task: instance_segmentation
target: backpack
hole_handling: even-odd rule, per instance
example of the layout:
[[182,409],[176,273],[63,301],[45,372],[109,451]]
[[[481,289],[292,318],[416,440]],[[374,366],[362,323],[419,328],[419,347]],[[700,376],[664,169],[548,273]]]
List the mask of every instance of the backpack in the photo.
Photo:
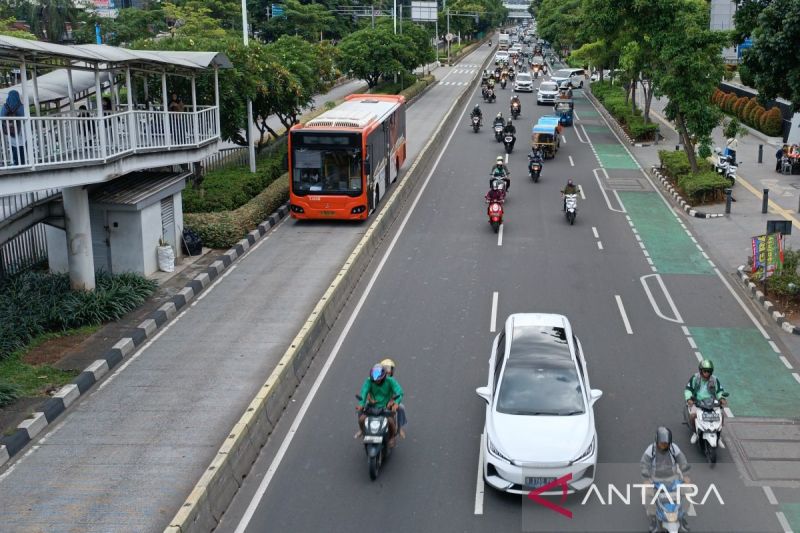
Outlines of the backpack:
[[[11,120],[3,120],[3,133],[11,137],[16,137],[17,132],[16,127],[15,121]],[[12,110],[7,103],[3,106],[6,111],[6,115],[5,118],[12,118],[16,117],[16,113],[19,108],[19,106],[15,109]]]

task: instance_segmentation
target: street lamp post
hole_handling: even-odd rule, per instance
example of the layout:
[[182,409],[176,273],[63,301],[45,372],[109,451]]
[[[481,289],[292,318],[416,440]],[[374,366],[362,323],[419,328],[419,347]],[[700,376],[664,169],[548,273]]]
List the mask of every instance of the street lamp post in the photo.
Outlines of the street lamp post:
[[[246,136],[248,144],[249,159],[249,163],[251,174],[256,172],[255,152],[254,143],[252,132],[253,115],[252,102],[249,97],[247,100],[247,115]],[[243,39],[245,47],[249,46],[247,14],[246,0],[241,0],[242,10],[243,32]]]

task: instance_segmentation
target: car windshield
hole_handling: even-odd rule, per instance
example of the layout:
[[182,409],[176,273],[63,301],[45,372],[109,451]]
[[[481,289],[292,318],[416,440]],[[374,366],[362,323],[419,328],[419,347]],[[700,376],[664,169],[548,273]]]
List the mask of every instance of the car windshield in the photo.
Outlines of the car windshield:
[[566,78],[570,77],[572,71],[570,70],[569,70],[562,69],[555,72],[552,77],[565,78]]
[[523,81],[527,82],[531,81],[531,78],[529,74],[519,74],[517,78],[518,81]]
[[499,413],[532,416],[538,415],[567,416],[585,413],[585,409],[582,388],[572,360],[523,361],[508,360],[500,385],[496,408]]
[[540,91],[556,91],[557,87],[555,83],[551,82],[543,82],[540,86]]

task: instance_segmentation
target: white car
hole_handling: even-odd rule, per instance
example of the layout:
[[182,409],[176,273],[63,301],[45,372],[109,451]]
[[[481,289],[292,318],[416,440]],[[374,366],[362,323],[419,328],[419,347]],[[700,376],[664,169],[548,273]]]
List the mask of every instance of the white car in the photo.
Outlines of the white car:
[[559,93],[558,85],[551,81],[543,81],[540,85],[537,91],[537,105],[548,104],[553,104]]
[[533,79],[530,73],[523,72],[516,75],[513,90],[516,92],[533,92]]
[[494,60],[496,64],[502,61],[507,62],[509,61],[509,52],[504,50],[499,50],[501,51],[496,52]]
[[550,80],[556,83],[559,87],[567,80],[572,88],[583,88],[585,73],[583,69],[567,68],[569,69],[561,69],[556,71],[551,74]]
[[[567,481],[568,493],[587,489],[594,480],[598,451],[593,405],[602,395],[602,391],[590,388],[586,364],[581,344],[574,335],[567,317],[557,314],[535,313],[519,313],[508,316],[503,331],[494,339],[489,364],[488,385],[477,389],[478,395],[486,401],[485,447],[482,451],[484,481],[497,490],[518,494],[526,494],[564,476],[572,475]],[[561,494],[561,485],[555,485],[552,491],[545,489],[542,494]]]

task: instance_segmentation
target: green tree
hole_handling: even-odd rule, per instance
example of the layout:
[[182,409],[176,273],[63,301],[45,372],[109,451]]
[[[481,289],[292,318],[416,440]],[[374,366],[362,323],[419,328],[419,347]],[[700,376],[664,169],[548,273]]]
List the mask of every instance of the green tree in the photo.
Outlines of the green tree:
[[365,80],[370,88],[374,87],[382,77],[395,73],[410,70],[417,66],[416,55],[413,50],[414,43],[411,38],[405,35],[394,34],[391,29],[379,26],[373,29],[367,28],[354,32],[345,37],[339,45],[339,63],[342,71],[351,73],[355,76]]
[[187,37],[193,39],[207,39],[211,40],[224,38],[228,35],[225,29],[221,26],[220,21],[211,16],[211,10],[195,3],[180,6],[170,3],[164,3],[163,8],[164,14],[172,24],[171,33],[176,37]]
[[60,43],[67,39],[67,28],[76,25],[79,19],[79,11],[72,0],[49,0],[45,2],[27,4],[28,10],[26,17],[33,34],[39,39],[56,43]]
[[743,62],[748,74],[749,80],[763,97],[771,99],[781,97],[791,102],[795,111],[800,110],[800,59],[796,51],[800,38],[800,2],[793,0],[773,0],[768,2],[764,0],[743,0],[735,16],[736,32],[735,37],[740,43],[748,36],[752,37],[753,47],[743,52]]
[[565,48],[572,48],[579,44],[578,39],[578,32],[581,26],[582,12],[581,0],[542,0],[537,9],[537,30],[540,36],[554,45],[556,49]]
[[669,101],[665,109],[665,115],[676,124],[693,172],[698,172],[698,167],[695,152],[695,141],[706,146],[710,141],[710,134],[719,123],[721,116],[720,110],[711,103],[710,97],[722,77],[724,68],[721,52],[722,48],[730,42],[730,34],[723,32],[710,30],[708,8],[705,0],[659,0],[663,2],[671,2],[673,10],[671,31],[666,31],[659,36],[659,45],[653,70],[653,76],[657,93],[667,96]]
[[[426,27],[420,24],[405,21],[402,26],[398,26],[398,31],[410,39],[413,43],[411,52],[415,55],[414,61],[416,66],[427,64],[435,60],[436,56],[431,41],[433,34],[433,27],[429,25]],[[380,26],[393,33],[393,25],[392,20],[388,18],[384,18],[379,23]]]
[[[335,26],[337,18],[326,5],[314,3],[305,4],[297,0],[283,0],[280,4],[284,9],[283,16],[270,18],[268,22],[259,24],[259,28],[263,28],[267,40],[273,40],[278,38],[282,35],[296,35],[310,41],[320,41],[326,34],[331,35],[339,32],[329,32]],[[264,2],[262,9],[266,10],[271,2]]]
[[0,18],[0,35],[2,35],[32,40],[36,39],[35,35],[24,30],[16,29],[15,25],[17,22],[15,18],[12,17],[8,18]]

